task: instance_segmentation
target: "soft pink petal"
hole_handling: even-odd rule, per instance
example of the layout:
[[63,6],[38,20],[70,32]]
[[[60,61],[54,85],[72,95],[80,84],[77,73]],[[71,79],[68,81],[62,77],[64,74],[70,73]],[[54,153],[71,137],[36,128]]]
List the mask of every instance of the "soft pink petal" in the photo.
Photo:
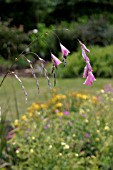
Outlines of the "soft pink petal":
[[51,53],[51,55],[53,63],[55,66],[56,67],[60,64],[62,63],[58,58]]
[[90,50],[84,45],[86,44],[84,44],[79,40],[78,40],[82,48],[83,49],[88,52],[90,52]]
[[92,86],[93,81],[97,81],[96,80],[92,72],[90,71],[89,70],[88,75],[84,83],[82,83],[86,85],[89,86],[87,85]]
[[88,75],[90,78],[90,80],[91,82],[96,81],[96,80],[92,72],[90,71],[88,74]]
[[89,77],[88,76],[83,84],[85,84],[86,86],[90,85],[88,86],[92,86],[92,82],[91,82]]
[[88,67],[88,71],[92,71],[92,68],[90,64],[90,61],[86,61],[87,67]]
[[84,49],[82,47],[82,55],[85,62],[89,61],[89,59],[86,54]]
[[67,56],[70,52],[69,50],[60,43],[60,45],[62,53],[63,56]]
[[88,74],[88,69],[87,64],[84,69],[83,76],[83,78],[87,78]]

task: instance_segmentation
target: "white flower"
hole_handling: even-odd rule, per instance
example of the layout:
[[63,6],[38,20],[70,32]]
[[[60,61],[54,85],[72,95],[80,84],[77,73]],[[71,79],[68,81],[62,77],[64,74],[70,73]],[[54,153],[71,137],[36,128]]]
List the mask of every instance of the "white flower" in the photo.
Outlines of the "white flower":
[[62,153],[59,153],[59,156],[62,156]]
[[30,152],[33,153],[35,151],[32,149],[30,149]]
[[66,144],[64,147],[64,150],[67,149],[71,148],[69,146],[69,145]]
[[52,145],[49,145],[49,149],[52,149]]
[[37,29],[33,29],[33,33],[35,34],[39,32],[38,31]]
[[66,143],[62,142],[61,141],[61,145],[66,145]]
[[35,138],[36,137],[32,136],[32,140],[35,140]]
[[104,129],[107,131],[109,131],[111,129],[107,126],[106,125]]

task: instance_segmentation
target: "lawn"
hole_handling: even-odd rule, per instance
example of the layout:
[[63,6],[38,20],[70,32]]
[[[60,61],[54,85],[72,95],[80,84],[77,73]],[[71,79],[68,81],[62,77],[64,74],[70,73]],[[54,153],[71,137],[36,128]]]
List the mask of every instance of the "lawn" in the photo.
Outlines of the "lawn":
[[[47,84],[47,80],[43,78],[39,78],[40,90],[40,94],[38,94],[36,84],[34,79],[32,78],[21,78],[21,79],[26,90],[28,94],[28,101],[26,105],[25,98],[25,97],[18,81],[13,77],[7,77],[3,83],[1,88],[0,89],[0,104],[2,111],[5,110],[6,107],[8,107],[8,112],[9,118],[14,119],[18,113],[23,114],[26,112],[27,107],[31,105],[34,102],[38,100],[40,101],[45,100],[48,98],[52,91]],[[67,93],[72,91],[83,92],[89,94],[97,94],[98,91],[103,88],[108,84],[113,84],[113,79],[97,79],[96,83],[95,81],[92,87],[88,87],[84,85],[83,86],[84,79],[77,79],[79,78],[71,79],[57,79],[57,83],[55,88],[53,85],[53,80],[51,77],[51,80],[50,80],[53,87],[52,89],[56,89],[61,93]],[[2,77],[0,77],[0,82],[2,79]]]

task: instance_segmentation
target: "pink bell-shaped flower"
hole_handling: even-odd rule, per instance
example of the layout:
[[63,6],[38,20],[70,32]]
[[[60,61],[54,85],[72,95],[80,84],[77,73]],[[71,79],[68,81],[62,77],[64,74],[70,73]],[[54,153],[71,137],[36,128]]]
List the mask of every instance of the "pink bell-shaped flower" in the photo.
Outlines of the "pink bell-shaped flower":
[[84,83],[82,84],[86,84],[84,85],[89,86],[87,85],[92,86],[93,81],[97,81],[96,80],[92,72],[90,71],[89,70],[88,75]]
[[71,52],[69,50],[60,43],[61,51],[62,51],[62,55],[66,58],[66,56]]
[[56,56],[51,53],[52,60],[55,67],[57,68],[58,65],[62,63]]

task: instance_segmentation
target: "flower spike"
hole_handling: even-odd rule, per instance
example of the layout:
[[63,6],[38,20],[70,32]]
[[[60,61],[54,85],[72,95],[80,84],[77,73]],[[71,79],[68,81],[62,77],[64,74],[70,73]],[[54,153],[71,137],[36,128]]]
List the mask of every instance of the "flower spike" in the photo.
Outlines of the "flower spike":
[[86,52],[90,52],[90,50],[84,45],[86,44],[84,44],[79,40],[78,40],[81,46],[82,50],[82,56],[85,62],[86,62],[86,66],[85,66],[83,74],[83,78],[86,78],[85,82],[82,84],[86,84],[84,85],[89,86],[87,85],[92,86],[92,84],[95,80],[96,82],[96,80],[92,72],[92,69],[89,58],[87,57]]

